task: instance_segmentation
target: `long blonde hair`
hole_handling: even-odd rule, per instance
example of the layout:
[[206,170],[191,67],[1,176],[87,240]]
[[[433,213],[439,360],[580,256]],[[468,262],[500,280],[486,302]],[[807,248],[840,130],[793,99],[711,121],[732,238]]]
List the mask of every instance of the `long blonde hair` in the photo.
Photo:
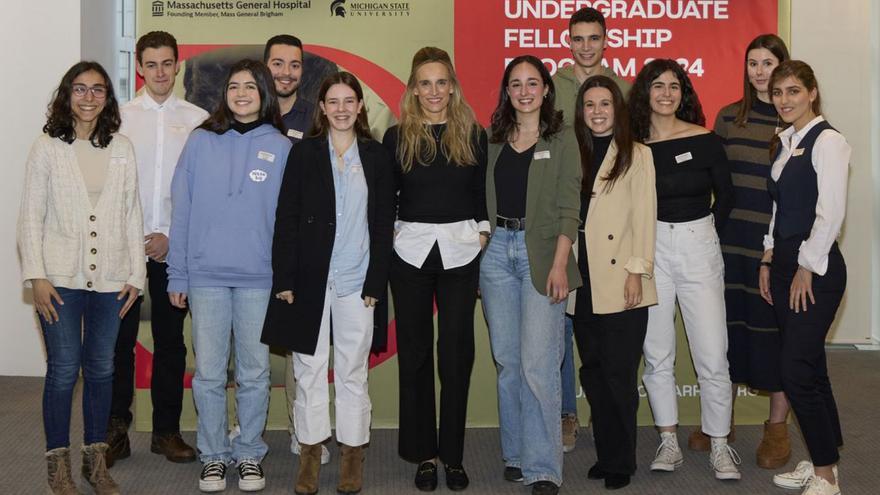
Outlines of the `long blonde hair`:
[[436,142],[429,125],[425,124],[425,117],[417,97],[414,93],[418,83],[417,76],[418,69],[424,64],[435,62],[443,64],[447,70],[452,90],[447,108],[447,125],[440,141],[440,151],[454,166],[468,166],[477,164],[474,141],[479,133],[475,132],[478,125],[473,111],[463,98],[460,86],[448,53],[440,48],[432,47],[424,47],[417,51],[413,58],[411,71],[401,103],[401,111],[398,138],[397,157],[404,172],[411,170],[414,163],[429,164],[435,159],[438,152]]

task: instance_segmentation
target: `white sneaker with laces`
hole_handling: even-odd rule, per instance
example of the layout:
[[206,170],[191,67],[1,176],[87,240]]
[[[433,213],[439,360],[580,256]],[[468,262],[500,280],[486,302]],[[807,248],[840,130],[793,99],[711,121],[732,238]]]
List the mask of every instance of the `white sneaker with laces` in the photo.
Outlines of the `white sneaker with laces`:
[[676,433],[672,432],[660,432],[661,442],[656,451],[654,460],[650,466],[651,471],[656,471],[671,472],[683,464],[683,456],[677,441]]
[[238,461],[237,468],[239,475],[239,490],[246,492],[250,492],[263,490],[266,485],[265,476],[261,465],[258,461],[251,459],[247,459]]
[[[810,478],[814,476],[813,464],[809,460],[804,460],[799,462],[793,471],[777,474],[773,476],[773,484],[781,488],[790,489],[801,489],[808,485]],[[839,483],[839,476],[837,466],[833,466],[832,470]]]
[[[301,454],[301,450],[300,445],[298,439],[294,432],[291,436],[291,452],[295,455],[299,456]],[[321,464],[324,465],[328,464],[330,461],[330,453],[326,446],[322,444],[321,457]]]
[[711,438],[710,466],[714,469],[715,479],[724,480],[737,480],[741,479],[741,474],[737,467],[741,462],[740,457],[736,451],[728,445],[725,438]]
[[802,495],[840,495],[841,492],[838,483],[832,484],[824,478],[814,475],[808,479],[805,490],[802,493]]
[[199,490],[206,493],[224,491],[226,488],[226,464],[221,461],[211,461],[204,464],[199,481]]

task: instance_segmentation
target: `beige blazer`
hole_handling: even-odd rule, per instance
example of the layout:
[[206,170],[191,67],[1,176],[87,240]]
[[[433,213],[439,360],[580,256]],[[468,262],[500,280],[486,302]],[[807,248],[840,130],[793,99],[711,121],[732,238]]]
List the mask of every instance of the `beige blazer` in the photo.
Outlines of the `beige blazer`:
[[32,279],[48,279],[54,286],[103,292],[118,292],[126,284],[143,290],[146,274],[142,213],[138,192],[136,164],[132,145],[125,136],[114,134],[110,146],[110,157],[104,186],[98,204],[92,207],[72,145],[44,134],[35,141],[28,158],[17,231],[18,244],[22,265],[22,279],[27,287]]
[[[624,311],[624,285],[628,274],[642,274],[642,302],[636,307],[643,307],[657,304],[657,294],[653,277],[656,228],[656,199],[655,176],[652,154],[649,148],[634,142],[633,161],[626,174],[618,179],[610,191],[605,190],[605,183],[602,179],[611,170],[617,151],[616,144],[612,142],[597,174],[584,228],[587,245],[588,259],[593,308],[596,314],[608,314]],[[574,314],[575,292],[569,295],[568,312]],[[573,252],[579,253],[576,246]]]

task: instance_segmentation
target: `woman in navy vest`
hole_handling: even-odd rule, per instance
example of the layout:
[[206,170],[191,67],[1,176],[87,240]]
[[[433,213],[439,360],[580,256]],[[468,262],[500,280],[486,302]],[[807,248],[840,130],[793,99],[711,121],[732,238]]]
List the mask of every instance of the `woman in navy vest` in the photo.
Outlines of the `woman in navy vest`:
[[842,444],[840,422],[828,375],[824,346],[826,337],[841,301],[846,283],[846,267],[836,241],[845,216],[848,169],[851,150],[844,137],[829,125],[822,116],[818,86],[812,69],[802,61],[785,61],[774,70],[770,82],[772,100],[781,119],[792,125],[776,137],[771,145],[772,168],[768,188],[774,201],[773,216],[764,244],[759,280],[761,296],[774,307],[782,338],[781,372],[783,388],[800,425],[811,460],[799,463],[794,471],[774,476],[774,484],[786,488],[804,488],[804,495],[835,495],[840,493],[837,476],[838,449]]

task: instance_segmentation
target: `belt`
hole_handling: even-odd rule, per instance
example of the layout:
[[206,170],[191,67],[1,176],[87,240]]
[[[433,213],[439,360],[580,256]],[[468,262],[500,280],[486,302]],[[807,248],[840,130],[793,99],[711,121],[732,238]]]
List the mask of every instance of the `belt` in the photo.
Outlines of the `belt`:
[[512,230],[516,231],[525,229],[525,218],[508,218],[497,214],[497,219],[496,224],[498,227],[502,227],[508,230]]

